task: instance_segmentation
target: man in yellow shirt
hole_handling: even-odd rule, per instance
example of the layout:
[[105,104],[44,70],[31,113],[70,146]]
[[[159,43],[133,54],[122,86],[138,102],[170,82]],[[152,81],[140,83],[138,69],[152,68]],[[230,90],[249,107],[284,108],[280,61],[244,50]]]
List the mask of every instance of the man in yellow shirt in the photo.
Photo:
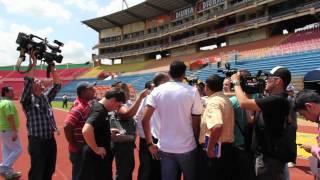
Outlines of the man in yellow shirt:
[[[206,81],[205,91],[208,96],[207,105],[201,120],[201,129],[199,141],[202,146],[204,147],[208,158],[203,160],[208,162],[202,162],[202,164],[209,164],[208,172],[202,172],[203,177],[210,179],[220,179],[227,180],[231,179],[232,175],[231,169],[232,159],[232,144],[234,140],[234,114],[232,105],[228,97],[223,94],[223,80],[225,79],[217,75],[207,77],[209,78]],[[220,152],[214,150],[214,147],[219,144],[221,144]]]

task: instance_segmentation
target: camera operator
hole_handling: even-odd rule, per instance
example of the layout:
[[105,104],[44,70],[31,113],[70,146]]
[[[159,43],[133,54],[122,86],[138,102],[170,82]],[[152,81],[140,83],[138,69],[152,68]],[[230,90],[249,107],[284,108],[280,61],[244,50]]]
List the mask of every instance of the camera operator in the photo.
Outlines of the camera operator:
[[30,56],[32,59],[32,68],[24,78],[24,87],[20,102],[21,103],[27,119],[27,123],[28,139],[29,142],[28,147],[28,151],[30,155],[31,163],[31,167],[28,175],[28,179],[33,180],[51,180],[53,174],[55,170],[57,148],[56,143],[54,136],[54,132],[57,132],[57,128],[52,109],[50,102],[54,99],[61,87],[60,81],[54,66],[51,67],[51,69],[53,80],[53,87],[44,92],[45,87],[40,79],[35,79],[35,71],[37,59],[35,55],[34,51],[31,51]]
[[269,96],[263,98],[249,99],[244,93],[240,85],[240,72],[232,75],[231,79],[234,86],[235,92],[241,108],[252,110],[256,111],[256,115],[254,129],[254,139],[255,163],[256,179],[261,180],[268,180],[272,179],[285,180],[284,171],[287,160],[285,157],[287,156],[284,152],[284,143],[279,143],[279,141],[284,139],[284,125],[288,118],[290,107],[285,90],[291,79],[291,74],[289,70],[281,66],[277,66],[270,71],[270,75],[267,77],[265,90],[269,93]]

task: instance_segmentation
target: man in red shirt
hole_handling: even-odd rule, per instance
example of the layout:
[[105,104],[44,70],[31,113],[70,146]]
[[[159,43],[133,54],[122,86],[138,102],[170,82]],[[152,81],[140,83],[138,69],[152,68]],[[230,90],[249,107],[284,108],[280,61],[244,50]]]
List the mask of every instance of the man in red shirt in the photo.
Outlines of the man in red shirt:
[[82,132],[82,129],[91,110],[90,102],[94,97],[95,92],[93,86],[96,84],[94,83],[91,84],[87,82],[79,82],[77,85],[77,98],[75,101],[73,106],[68,114],[65,119],[65,126],[64,128],[65,136],[69,144],[69,151],[70,155],[69,157],[72,164],[72,180],[76,180],[80,169],[81,157],[82,151],[82,147],[84,144],[84,140]]

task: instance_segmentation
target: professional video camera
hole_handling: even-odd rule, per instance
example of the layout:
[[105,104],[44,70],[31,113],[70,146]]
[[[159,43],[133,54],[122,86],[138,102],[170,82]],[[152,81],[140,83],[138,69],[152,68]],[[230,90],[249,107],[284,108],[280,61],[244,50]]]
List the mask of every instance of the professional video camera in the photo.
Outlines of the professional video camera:
[[[245,73],[241,74],[240,79],[240,84],[242,88],[245,93],[250,94],[263,93],[265,88],[266,83],[265,81],[267,78],[269,74],[269,73],[265,71],[259,70],[256,75],[253,75],[253,77],[249,71],[245,71],[248,73]],[[234,74],[238,72],[238,70],[234,68],[231,68],[230,64],[228,63],[225,64],[225,69],[223,69],[221,68],[221,64],[218,64],[218,72],[225,74],[226,78],[229,78]],[[242,73],[241,69],[240,72],[241,73]]]
[[192,86],[198,83],[199,81],[197,77],[189,76],[187,77],[185,77],[185,81],[190,85]]
[[218,72],[225,74],[226,77],[229,78],[234,74],[237,73],[238,69],[232,68],[231,67],[229,63],[226,63],[225,65],[225,69],[221,68],[221,62],[218,62],[217,64],[218,68]]
[[[32,34],[27,35],[27,34],[20,32],[15,42],[19,45],[17,49],[20,53],[16,66],[17,71],[21,73],[26,73],[30,71],[32,67],[31,56],[31,52],[35,56],[37,60],[43,61],[47,63],[48,64],[47,71],[47,77],[51,77],[50,76],[51,67],[54,65],[54,61],[55,61],[60,64],[63,58],[64,57],[60,54],[61,52],[60,48],[64,45],[61,41],[54,40],[55,45],[50,45],[46,38],[44,38],[44,39]],[[29,54],[30,58],[29,59],[29,64],[27,70],[24,71],[20,69],[21,63],[25,61],[26,55],[25,57],[25,53]],[[51,52],[47,51],[48,49],[52,51]]]

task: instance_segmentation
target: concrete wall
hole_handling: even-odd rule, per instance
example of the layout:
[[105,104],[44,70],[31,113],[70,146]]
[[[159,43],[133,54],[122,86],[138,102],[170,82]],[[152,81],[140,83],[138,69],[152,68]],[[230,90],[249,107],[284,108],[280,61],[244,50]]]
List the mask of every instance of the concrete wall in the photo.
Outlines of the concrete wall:
[[244,43],[255,41],[259,40],[266,39],[268,34],[267,32],[268,32],[266,28],[262,28],[260,29],[254,30],[237,34],[233,35],[230,35],[228,38],[228,45],[232,45]]
[[144,55],[140,55],[136,56],[131,56],[122,58],[122,63],[125,64],[137,62],[142,62],[146,60],[146,56]]
[[145,27],[145,23],[143,22],[137,22],[135,23],[134,23],[126,25],[123,26],[123,33],[126,34],[134,32],[143,31]]
[[113,28],[109,28],[101,31],[100,34],[100,38],[112,37],[121,35],[121,29],[119,27],[115,27]]
[[185,46],[172,49],[171,50],[171,57],[174,57],[184,55],[190,54],[194,53],[198,51],[197,44],[191,44],[193,45],[189,45]]

